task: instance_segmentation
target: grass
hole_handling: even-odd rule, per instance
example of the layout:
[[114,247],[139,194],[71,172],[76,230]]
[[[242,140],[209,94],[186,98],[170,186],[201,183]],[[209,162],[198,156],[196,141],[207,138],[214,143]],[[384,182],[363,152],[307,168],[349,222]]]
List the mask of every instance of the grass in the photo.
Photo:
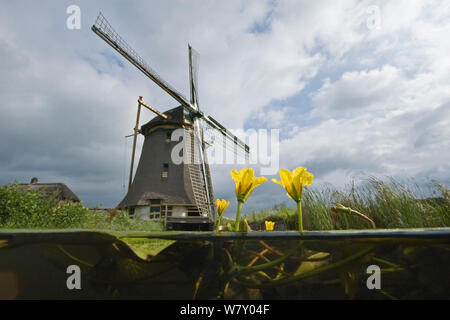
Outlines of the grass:
[[163,231],[163,221],[143,221],[130,218],[127,212],[123,211],[119,211],[112,215],[108,210],[94,209],[92,210],[85,207],[80,203],[75,203],[68,201],[57,201],[56,195],[49,197],[44,197],[40,191],[24,190],[22,186],[15,184],[0,187],[0,228],[9,229],[90,229],[99,229],[115,231]]
[[116,231],[163,231],[163,220],[139,220],[129,217],[129,214],[125,211],[118,211],[117,215],[111,218],[110,214],[105,210],[94,210],[89,210],[88,218],[85,223],[85,227],[88,229],[102,229]]
[[[377,228],[413,228],[450,227],[450,190],[442,185],[436,184],[431,187],[431,192],[439,197],[423,199],[424,189],[420,187],[409,188],[392,179],[388,181],[383,181],[370,177],[366,182],[357,187],[352,185],[344,190],[325,188],[319,190],[311,188],[304,190],[302,205],[304,224],[306,230],[366,229],[371,227],[366,221],[355,215],[346,213],[334,213],[329,208],[336,202],[365,214],[376,223]],[[106,210],[85,208],[81,203],[61,202],[51,198],[45,198],[37,191],[25,190],[19,185],[0,186],[0,229],[86,229],[90,230],[97,229],[116,231],[163,231],[163,221],[146,221],[133,219],[124,211],[119,211],[113,214]],[[275,230],[298,230],[296,210],[285,205],[279,205],[273,209],[254,212],[244,216],[253,230],[264,230],[264,220],[276,221]],[[231,219],[223,218],[223,224],[232,223]]]
[[[325,188],[321,190],[305,189],[302,202],[303,222],[306,230],[366,229],[371,227],[366,221],[355,215],[331,212],[330,208],[333,204],[338,203],[363,213],[375,222],[377,228],[417,228],[450,227],[450,191],[445,186],[437,184],[431,186],[431,193],[440,195],[440,197],[423,199],[424,189],[418,186],[408,187],[392,179],[385,181],[370,177],[366,182],[356,188],[353,184],[345,190],[338,190],[330,188]],[[297,217],[296,210],[285,205],[281,205],[271,210],[265,210],[251,213],[245,217],[254,230],[264,230],[264,220],[276,221],[275,230],[282,225],[288,230],[297,230]]]

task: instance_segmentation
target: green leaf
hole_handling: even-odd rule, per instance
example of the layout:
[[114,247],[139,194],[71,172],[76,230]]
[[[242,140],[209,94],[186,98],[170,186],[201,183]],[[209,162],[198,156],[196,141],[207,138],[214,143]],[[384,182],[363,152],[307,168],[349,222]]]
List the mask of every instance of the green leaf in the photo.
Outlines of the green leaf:
[[329,263],[329,260],[330,254],[326,252],[318,252],[308,257],[308,259],[315,260],[319,260],[317,261],[304,261],[302,262],[297,270],[294,275],[298,275],[311,271],[324,265]]

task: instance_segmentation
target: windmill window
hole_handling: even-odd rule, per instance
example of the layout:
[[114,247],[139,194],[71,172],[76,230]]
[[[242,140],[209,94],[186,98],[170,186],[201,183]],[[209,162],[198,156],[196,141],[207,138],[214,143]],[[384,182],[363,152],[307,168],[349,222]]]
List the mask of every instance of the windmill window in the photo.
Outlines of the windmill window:
[[167,133],[166,131],[166,143],[170,143],[171,141],[171,139],[172,131],[168,131]]
[[152,206],[150,207],[150,211],[151,213],[158,212],[158,214],[161,210],[161,207],[159,206]]
[[151,219],[159,219],[161,216],[161,214],[157,213],[159,214],[150,214],[149,217]]
[[168,177],[169,164],[168,163],[164,163],[163,166],[162,178],[167,179]]
[[161,216],[164,217],[166,216],[169,211],[169,207],[171,211],[171,206],[169,206],[166,204],[167,205],[162,205],[161,208]]
[[151,199],[150,202],[150,216],[149,214],[150,219],[155,219],[159,217],[161,212],[161,206],[162,200],[160,199]]

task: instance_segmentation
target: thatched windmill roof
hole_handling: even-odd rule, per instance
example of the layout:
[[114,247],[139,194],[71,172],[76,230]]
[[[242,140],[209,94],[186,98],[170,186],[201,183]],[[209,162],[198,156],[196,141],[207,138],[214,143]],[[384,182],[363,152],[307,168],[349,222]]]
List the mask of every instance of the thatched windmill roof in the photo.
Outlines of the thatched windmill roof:
[[147,124],[142,125],[141,129],[144,133],[148,127],[153,127],[158,125],[171,124],[178,125],[182,124],[184,120],[183,111],[184,111],[182,106],[178,106],[178,107],[173,108],[162,113],[167,116],[167,119],[164,119],[160,116],[156,116],[146,123]]

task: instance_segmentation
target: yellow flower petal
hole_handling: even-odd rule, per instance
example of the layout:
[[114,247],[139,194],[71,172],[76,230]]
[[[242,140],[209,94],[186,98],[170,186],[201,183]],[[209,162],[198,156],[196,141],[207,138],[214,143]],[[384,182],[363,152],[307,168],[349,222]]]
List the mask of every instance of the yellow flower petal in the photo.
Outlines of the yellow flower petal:
[[306,171],[307,169],[303,167],[297,167],[291,172],[286,169],[281,169],[280,174],[281,182],[274,179],[272,181],[279,184],[283,186],[287,192],[287,195],[291,198],[296,201],[301,201],[302,196],[303,186],[307,185],[311,185],[314,177],[314,175]]
[[289,170],[285,169],[281,169],[280,172],[280,177],[282,181],[284,187],[291,198],[295,200],[298,198],[298,195],[296,191],[293,183],[292,174]]
[[258,186],[263,183],[267,181],[267,178],[266,178],[262,176],[263,177],[255,177],[254,179],[254,183],[255,187]]
[[216,200],[216,205],[218,209],[218,213],[220,217],[225,211],[229,204],[229,200],[228,202],[224,199],[221,200],[219,199]]
[[239,182],[239,173],[235,170],[231,170],[230,172],[233,179],[234,180],[237,182]]
[[276,222],[268,221],[266,219],[265,223],[266,231],[273,231],[275,223]]
[[235,170],[230,171],[232,177],[236,184],[235,190],[237,199],[241,202],[245,202],[251,194],[253,192],[254,188],[267,181],[266,177],[255,177],[253,168],[244,168],[238,172]]
[[294,177],[295,176],[299,175],[306,171],[306,168],[302,167],[298,167],[294,169],[292,173]]
[[271,181],[275,183],[283,186],[283,183],[280,181],[275,180],[277,179],[271,179],[273,180]]

